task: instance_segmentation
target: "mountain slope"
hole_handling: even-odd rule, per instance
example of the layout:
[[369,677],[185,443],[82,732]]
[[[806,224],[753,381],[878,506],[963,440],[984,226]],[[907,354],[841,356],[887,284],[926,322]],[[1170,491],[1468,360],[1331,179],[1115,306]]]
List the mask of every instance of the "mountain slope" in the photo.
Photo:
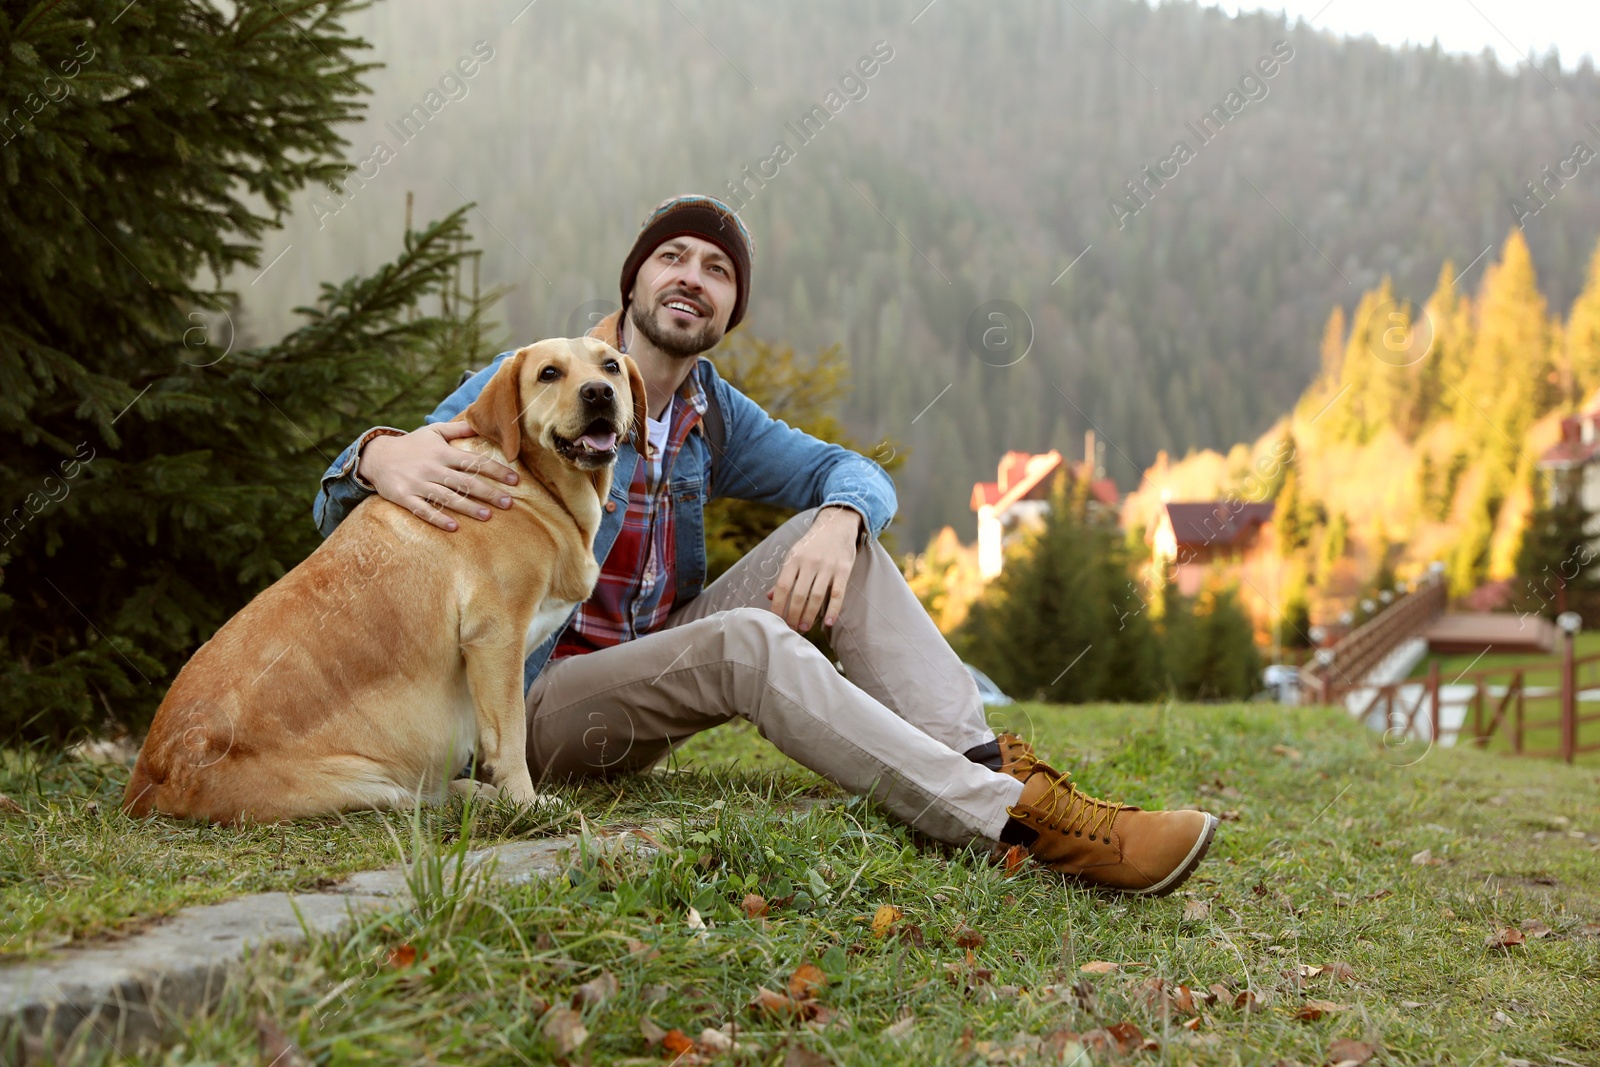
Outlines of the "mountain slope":
[[[290,252],[262,280],[236,279],[253,320],[276,324],[316,280],[365,267],[398,229],[405,191],[416,191],[420,218],[476,198],[486,280],[513,285],[504,310],[515,339],[573,331],[590,302],[615,300],[615,273],[640,217],[664,196],[691,188],[728,195],[736,180],[758,245],[749,330],[806,349],[842,341],[851,359],[854,387],[845,418],[857,440],[896,439],[912,449],[900,474],[903,544],[949,522],[971,535],[966,495],[1006,448],[1078,450],[1091,422],[1107,445],[1108,472],[1129,488],[1159,451],[1224,445],[1259,434],[1294,403],[1318,371],[1318,338],[1329,306],[1346,306],[1388,274],[1397,295],[1421,304],[1443,259],[1467,267],[1461,286],[1475,285],[1482,253],[1520,216],[1551,310],[1565,314],[1600,226],[1600,184],[1587,164],[1536,203],[1523,184],[1560,170],[1578,140],[1600,148],[1600,82],[1588,65],[1563,73],[1553,59],[1507,72],[1489,60],[1333,38],[1261,13],[1232,19],[1189,2],[1150,7],[1121,0],[1000,4],[674,2],[512,2],[451,10],[448,25],[417,0],[395,0],[372,9],[363,28],[389,69],[375,74],[371,121],[351,132],[353,161],[389,154],[350,195],[303,202],[283,240]],[[1032,320],[1033,347],[1018,364],[972,348],[966,336],[989,301],[1009,300]],[[443,105],[408,142],[393,131],[481,42],[492,57],[444,87]],[[815,107],[836,110],[809,139],[795,125]]]

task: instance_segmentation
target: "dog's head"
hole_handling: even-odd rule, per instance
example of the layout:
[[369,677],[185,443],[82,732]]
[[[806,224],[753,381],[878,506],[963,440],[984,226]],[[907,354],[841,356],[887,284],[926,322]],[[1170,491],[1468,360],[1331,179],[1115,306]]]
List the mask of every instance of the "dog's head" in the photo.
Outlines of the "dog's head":
[[495,443],[509,460],[520,456],[531,470],[537,463],[531,450],[543,450],[584,471],[598,471],[616,461],[619,436],[631,432],[641,453],[646,404],[644,383],[634,360],[600,340],[585,338],[547,340],[522,348],[503,364],[463,415],[479,435]]

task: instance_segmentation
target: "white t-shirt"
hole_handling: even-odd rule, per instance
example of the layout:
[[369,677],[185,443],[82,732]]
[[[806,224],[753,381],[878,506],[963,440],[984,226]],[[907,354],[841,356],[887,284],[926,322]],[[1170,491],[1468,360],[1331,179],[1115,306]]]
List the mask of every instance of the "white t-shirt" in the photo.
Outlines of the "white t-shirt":
[[671,427],[672,407],[670,403],[663,419],[659,420],[647,417],[647,434],[650,454],[646,457],[649,466],[648,474],[650,483],[653,487],[659,482],[662,472],[662,459],[668,440]]
[[[652,490],[658,485],[662,476],[662,460],[671,429],[672,407],[670,402],[663,419],[659,420],[647,417],[648,453],[644,461],[648,464],[647,475]],[[648,539],[648,548],[645,572],[641,578],[641,591],[647,591],[653,588],[660,575],[660,568],[655,549],[655,539],[652,534]]]

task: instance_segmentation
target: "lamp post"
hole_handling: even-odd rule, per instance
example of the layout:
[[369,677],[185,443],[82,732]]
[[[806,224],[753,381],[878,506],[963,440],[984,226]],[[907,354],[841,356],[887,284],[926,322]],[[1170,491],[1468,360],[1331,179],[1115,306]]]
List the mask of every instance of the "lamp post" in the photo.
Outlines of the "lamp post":
[[1576,612],[1564,611],[1554,620],[1564,636],[1563,644],[1561,686],[1560,750],[1562,759],[1570,764],[1574,761],[1576,746],[1576,714],[1577,692],[1575,672],[1575,638],[1582,625],[1582,618]]

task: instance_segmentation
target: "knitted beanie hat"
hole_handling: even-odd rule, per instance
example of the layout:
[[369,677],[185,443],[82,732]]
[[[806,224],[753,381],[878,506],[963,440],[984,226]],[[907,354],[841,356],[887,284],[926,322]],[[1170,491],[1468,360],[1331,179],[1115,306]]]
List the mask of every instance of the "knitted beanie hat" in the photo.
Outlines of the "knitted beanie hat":
[[682,236],[696,236],[717,245],[733,261],[737,296],[727,327],[730,331],[743,319],[748,302],[753,242],[747,230],[732,209],[716,198],[700,195],[683,195],[670,198],[655,208],[642,225],[634,244],[623,265],[621,276],[621,296],[625,309],[639,270],[646,258],[665,241]]

